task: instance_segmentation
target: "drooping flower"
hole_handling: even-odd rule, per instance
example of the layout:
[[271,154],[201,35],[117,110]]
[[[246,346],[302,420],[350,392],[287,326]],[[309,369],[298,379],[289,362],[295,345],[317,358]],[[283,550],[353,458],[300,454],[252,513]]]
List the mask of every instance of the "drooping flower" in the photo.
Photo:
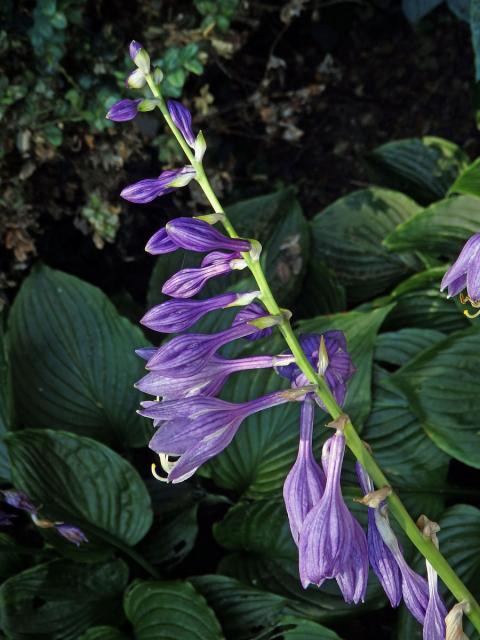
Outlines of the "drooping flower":
[[84,542],[88,542],[88,539],[84,533],[76,526],[64,523],[55,524],[55,528],[58,533],[63,537],[77,546]]
[[[330,331],[323,334],[305,334],[300,336],[300,344],[312,366],[324,377],[335,399],[340,406],[344,404],[346,393],[346,383],[356,371],[348,352],[345,336],[342,331]],[[306,377],[296,363],[277,371],[280,376],[287,377],[291,382],[293,387],[304,386],[307,382]],[[321,402],[316,395],[315,400],[323,408]]]
[[180,217],[167,223],[166,230],[169,236],[178,247],[197,252],[209,252],[223,250],[238,252],[248,252],[251,248],[251,243],[247,240],[232,238],[224,235],[205,221],[193,218]]
[[465,297],[462,293],[461,302],[470,302],[474,308],[480,307],[480,232],[471,236],[464,246],[457,259],[448,270],[443,277],[441,284],[441,291],[448,288],[448,297],[453,297],[460,293],[466,288],[467,294]]
[[106,118],[117,122],[121,122],[134,119],[138,113],[138,107],[142,100],[140,99],[134,100],[124,99],[115,103],[109,110],[106,115]]
[[285,480],[283,491],[283,495],[293,538],[296,544],[298,544],[302,526],[307,515],[319,501],[323,494],[325,487],[325,476],[323,471],[314,459],[312,447],[312,441],[314,414],[314,404],[311,398],[307,397],[302,403],[300,421],[300,438],[297,458]]
[[[402,599],[401,576],[400,571],[397,563],[392,553],[383,540],[376,525],[375,512],[380,506],[374,507],[368,505],[368,528],[367,532],[368,552],[369,561],[390,602],[392,607],[397,607]],[[374,490],[374,486],[372,481],[361,464],[357,461],[356,466],[357,478],[364,494],[371,494]]]
[[197,373],[183,378],[169,378],[167,369],[166,374],[155,370],[151,371],[135,384],[136,388],[148,394],[167,400],[177,399],[197,395],[212,396],[218,394],[230,375],[236,372],[285,365],[291,363],[291,357],[283,355],[275,356],[252,356],[230,360],[214,355],[208,359]]
[[169,456],[181,456],[174,464],[169,466],[168,480],[172,482],[180,482],[188,478],[206,461],[219,453],[231,442],[243,420],[248,416],[259,411],[296,399],[303,391],[286,390],[271,393],[257,399],[237,404],[210,397],[199,396],[178,400],[163,402],[146,402],[139,413],[154,420],[154,424],[161,424],[150,441],[149,447],[158,454]]
[[37,512],[37,507],[32,503],[30,499],[25,493],[19,491],[13,490],[5,490],[1,491],[4,501],[9,505],[17,509],[25,511],[31,514]]
[[364,601],[367,587],[368,577],[368,566],[369,560],[367,542],[364,531],[358,522],[352,517],[352,523],[353,531],[351,555],[350,559],[345,569],[336,576],[336,580],[339,587],[346,602],[357,604]]
[[338,431],[328,442],[328,456],[326,464],[326,486],[322,497],[319,501],[310,511],[306,517],[300,532],[299,551],[299,564],[300,578],[304,589],[311,583],[320,586],[326,578],[335,578],[349,569],[352,558],[354,539],[357,534],[353,517],[346,506],[342,494],[340,484],[340,478],[345,446],[345,439],[342,432]]
[[190,111],[179,102],[174,100],[167,100],[167,107],[170,115],[175,125],[179,130],[187,143],[190,147],[194,148],[195,144],[195,137],[192,130],[192,117]]
[[[267,313],[263,307],[257,303],[253,302],[241,309],[232,322],[232,327],[261,317]],[[267,337],[273,333],[273,327],[266,327],[268,328],[261,329],[254,333],[253,333],[245,338],[253,341]]]
[[157,197],[170,193],[174,188],[185,186],[195,177],[196,173],[192,166],[188,165],[180,169],[164,171],[158,178],[150,179],[145,179],[128,186],[123,189],[120,195],[125,199],[131,202],[142,204],[149,203]]
[[[194,374],[201,370],[207,360],[222,346],[234,340],[248,335],[256,331],[257,327],[248,323],[245,323],[218,333],[210,334],[193,333],[177,336],[159,348],[147,363],[147,369],[163,371],[173,378],[184,378]],[[271,318],[272,323],[278,322],[275,317],[264,316],[267,320]]]
[[246,264],[239,253],[235,253],[227,254],[219,252],[213,252],[213,254],[208,254],[203,260],[200,267],[182,269],[170,277],[164,284],[162,288],[162,292],[167,295],[178,298],[189,298],[197,294],[207,283],[212,278],[230,273],[234,270],[240,270],[246,267]]
[[244,294],[227,292],[205,300],[169,300],[150,309],[143,317],[140,321],[143,325],[155,331],[163,333],[174,333],[183,331],[197,322],[200,318],[214,310],[223,309],[241,304],[245,300],[252,299],[259,295],[260,291],[254,291]]
[[423,635],[423,640],[444,640],[446,632],[446,628],[445,619],[447,615],[447,611],[438,591],[438,575],[430,563],[426,560],[429,594],[429,598],[424,620]]

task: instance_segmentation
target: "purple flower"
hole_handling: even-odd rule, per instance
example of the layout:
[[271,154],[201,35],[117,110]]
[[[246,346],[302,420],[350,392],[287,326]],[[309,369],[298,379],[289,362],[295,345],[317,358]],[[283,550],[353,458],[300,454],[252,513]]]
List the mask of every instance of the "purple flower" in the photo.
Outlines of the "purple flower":
[[207,283],[210,279],[221,275],[225,275],[236,269],[244,268],[246,264],[239,253],[225,254],[216,251],[216,260],[211,260],[207,255],[202,262],[200,268],[188,268],[180,270],[168,279],[164,284],[162,288],[162,292],[167,295],[177,298],[189,298],[197,294]]
[[353,544],[355,533],[353,518],[346,506],[341,493],[340,480],[341,470],[345,447],[345,437],[338,431],[328,442],[328,453],[325,491],[321,499],[310,511],[306,517],[300,532],[299,549],[299,567],[300,577],[303,587],[307,588],[310,583],[320,586],[325,579],[336,577],[347,569],[351,560]]
[[[401,578],[401,574],[397,563],[392,553],[383,540],[377,527],[375,516],[376,508],[368,507],[368,529],[367,533],[368,551],[369,560],[375,574],[379,580],[390,602],[392,607],[397,607],[402,599]],[[364,495],[374,491],[374,486],[372,481],[361,464],[357,461],[356,466],[357,476]]]
[[[263,307],[260,304],[253,302],[241,310],[236,316],[232,323],[232,327],[238,324],[242,324],[251,320],[254,320],[265,315],[267,313]],[[267,327],[269,328],[262,329],[246,337],[249,340],[255,340],[267,337],[273,332],[273,327]]]
[[248,252],[252,246],[249,241],[236,238],[231,238],[222,234],[211,225],[204,221],[193,218],[181,217],[167,223],[166,229],[169,236],[176,245],[185,249],[200,252],[207,252],[219,250],[225,250],[237,252]]
[[143,47],[142,47],[141,43],[138,42],[134,40],[132,40],[129,46],[129,53],[130,57],[134,62],[137,55]]
[[457,259],[444,275],[441,284],[441,291],[448,287],[448,296],[451,297],[455,296],[466,288],[470,301],[478,302],[480,299],[480,232],[471,236],[464,246]]
[[258,329],[247,323],[215,334],[197,334],[193,333],[177,336],[159,348],[147,363],[147,369],[160,371],[167,374],[173,378],[184,378],[192,375],[200,371],[208,359],[223,345],[234,340],[246,336]]
[[2,492],[4,500],[7,504],[15,508],[26,511],[29,513],[37,513],[37,508],[33,504],[27,495],[22,492],[14,490],[4,490]]
[[55,528],[59,534],[65,538],[70,542],[74,543],[76,546],[80,546],[80,543],[84,542],[88,542],[88,538],[86,536],[79,528],[69,524],[62,523],[60,524],[55,524]]
[[179,102],[172,100],[168,100],[167,103],[168,110],[175,125],[178,128],[188,145],[193,148],[195,147],[195,137],[192,130],[192,117],[190,111]]
[[360,525],[352,516],[353,533],[351,557],[347,567],[340,573],[336,576],[336,580],[346,602],[357,604],[364,601],[367,587],[368,577],[368,553],[367,542],[364,531]]
[[147,243],[145,250],[153,255],[158,255],[168,253],[174,251],[178,249],[178,245],[170,238],[164,226],[151,237]]
[[446,633],[446,626],[445,619],[447,615],[447,611],[438,591],[438,575],[430,563],[426,561],[428,579],[429,595],[429,600],[425,615],[423,631],[423,640],[444,640]]
[[[300,337],[300,344],[308,359],[316,371],[323,375],[338,404],[343,407],[346,394],[346,383],[356,370],[348,354],[345,336],[342,331],[330,331],[323,334],[305,334]],[[305,386],[307,382],[306,377],[295,363],[289,367],[285,367],[276,372],[281,376],[286,377],[291,381],[293,387]],[[323,408],[321,401],[316,397],[317,403]]]
[[9,526],[13,524],[12,520],[16,517],[16,515],[7,513],[2,511],[0,511],[0,527]]
[[296,544],[298,544],[301,529],[306,516],[319,501],[323,494],[325,486],[325,476],[323,471],[314,459],[312,447],[312,440],[314,413],[314,403],[308,396],[302,403],[300,421],[300,438],[297,458],[285,481],[283,489],[283,495],[293,538]]
[[222,309],[229,306],[238,298],[238,294],[232,293],[225,293],[206,300],[169,300],[154,307],[145,314],[140,322],[145,326],[153,330],[164,333],[171,333],[180,332],[190,327],[194,324],[202,317],[213,310]]
[[187,166],[181,169],[164,171],[158,178],[152,179],[145,179],[128,186],[122,190],[120,196],[131,202],[142,204],[151,202],[157,197],[170,193],[176,187],[184,186],[194,178],[196,173],[193,167]]
[[244,358],[229,360],[213,355],[202,367],[197,373],[183,378],[171,378],[159,371],[151,371],[135,384],[135,387],[144,392],[154,396],[160,397],[164,400],[170,400],[188,397],[195,395],[213,396],[219,392],[230,375],[240,371],[281,366],[282,363],[288,364],[291,360],[288,356],[252,356]]
[[142,100],[141,99],[133,100],[128,99],[124,99],[115,103],[109,110],[106,115],[106,118],[115,121],[119,122],[126,121],[134,119],[138,112],[138,106]]
[[274,392],[257,399],[238,404],[227,402],[216,398],[200,396],[166,402],[153,402],[143,403],[146,407],[138,412],[142,415],[154,419],[155,423],[163,423],[157,430],[149,444],[151,449],[162,456],[180,456],[173,466],[169,463],[168,481],[180,482],[191,476],[202,464],[225,449],[234,437],[242,421],[251,414],[296,399],[290,390]]
[[144,74],[148,74],[150,70],[150,59],[148,54],[140,43],[134,40],[129,44],[129,54],[132,60],[136,65]]

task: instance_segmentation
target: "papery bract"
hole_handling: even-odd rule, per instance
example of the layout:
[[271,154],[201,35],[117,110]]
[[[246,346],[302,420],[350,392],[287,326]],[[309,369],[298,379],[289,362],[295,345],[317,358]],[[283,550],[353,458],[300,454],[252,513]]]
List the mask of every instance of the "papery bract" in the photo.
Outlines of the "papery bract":
[[189,181],[195,177],[196,173],[192,167],[187,166],[181,169],[164,171],[158,178],[150,179],[145,179],[128,186],[123,189],[120,195],[125,199],[131,202],[142,204],[149,203],[157,197],[171,192],[176,187],[185,186]]
[[313,422],[314,418],[314,403],[308,396],[302,403],[300,421],[300,438],[297,458],[286,479],[283,488],[283,495],[293,539],[298,544],[301,528],[308,513],[319,501],[324,492],[325,484],[325,476],[323,471],[314,459],[312,447]]
[[[241,310],[239,312],[235,317],[232,323],[232,327],[264,316],[267,313],[263,307],[258,303],[253,302]],[[246,337],[247,339],[252,341],[267,337],[273,333],[273,327],[267,327],[256,332]]]

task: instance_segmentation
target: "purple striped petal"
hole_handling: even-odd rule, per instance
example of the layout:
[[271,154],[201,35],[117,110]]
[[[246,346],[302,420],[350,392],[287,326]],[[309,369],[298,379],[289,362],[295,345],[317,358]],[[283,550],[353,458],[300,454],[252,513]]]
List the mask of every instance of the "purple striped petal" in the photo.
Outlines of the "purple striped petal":
[[301,529],[306,516],[319,501],[323,494],[325,486],[325,476],[323,471],[314,459],[312,447],[312,440],[314,413],[314,405],[312,400],[307,397],[301,405],[300,428],[300,438],[297,458],[285,481],[283,489],[283,495],[293,538],[296,544],[298,544]]
[[142,100],[141,99],[133,100],[128,99],[124,99],[115,103],[109,110],[106,115],[106,118],[114,121],[119,122],[131,120],[135,118],[138,112],[138,106]]
[[162,227],[150,238],[144,250],[153,255],[158,255],[168,253],[174,251],[179,248],[168,235],[165,227]]
[[88,538],[86,536],[79,528],[69,524],[62,523],[62,524],[55,525],[55,528],[60,535],[77,546],[78,546],[82,543],[88,542]]
[[425,615],[423,631],[423,640],[444,640],[446,635],[446,626],[445,619],[447,615],[447,611],[438,591],[438,577],[436,572],[427,560],[427,567],[429,594],[429,599]]
[[195,147],[195,137],[192,130],[192,117],[190,111],[179,102],[174,100],[167,100],[167,107],[171,117],[176,127],[178,128],[188,145],[193,148]]
[[167,295],[177,298],[189,298],[197,294],[207,283],[211,279],[217,276],[229,274],[232,271],[231,260],[236,258],[236,254],[224,254],[224,258],[209,265],[198,268],[188,268],[180,270],[168,279],[164,284],[162,288],[162,292]]
[[353,532],[354,531],[350,561],[346,569],[336,576],[336,581],[344,597],[345,602],[357,604],[364,601],[367,587],[368,577],[368,555],[367,540],[361,525],[352,517]]
[[176,187],[185,186],[195,175],[195,170],[190,167],[185,167],[181,169],[164,171],[158,178],[152,179],[145,179],[124,188],[120,195],[125,199],[131,202],[142,204],[149,203],[157,197],[169,193]]
[[154,307],[145,314],[140,322],[145,326],[153,330],[164,333],[171,333],[180,332],[190,327],[198,321],[199,319],[213,310],[222,309],[226,307],[237,299],[240,294],[230,293],[225,293],[206,300],[169,300],[161,304]]
[[[480,293],[480,285],[478,282],[478,266],[480,263],[480,232],[470,237],[462,249],[457,259],[448,270],[445,274],[442,280],[440,290],[442,291],[448,287],[449,295],[452,296],[460,292],[458,288],[461,282],[461,277],[466,276],[467,280],[467,291],[473,300],[477,300]],[[477,298],[468,291],[468,275],[471,271],[470,282],[472,294],[477,294]]]
[[220,250],[229,250],[237,252],[245,252],[249,251],[251,247],[250,243],[246,240],[230,238],[222,234],[205,221],[192,218],[181,217],[167,223],[166,228],[168,234],[177,245],[185,249],[201,252],[206,252]]
[[4,501],[9,505],[17,509],[25,511],[29,513],[37,513],[37,507],[32,503],[30,499],[25,493],[19,491],[13,490],[5,490],[1,491]]

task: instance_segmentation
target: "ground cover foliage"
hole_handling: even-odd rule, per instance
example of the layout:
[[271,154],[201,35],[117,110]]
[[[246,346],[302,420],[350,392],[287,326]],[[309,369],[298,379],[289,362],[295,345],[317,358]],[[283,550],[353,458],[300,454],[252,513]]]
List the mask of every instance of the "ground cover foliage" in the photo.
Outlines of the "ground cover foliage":
[[[144,309],[163,300],[159,284],[189,259],[179,251],[156,259],[136,259],[152,230],[185,206],[206,209],[198,193],[176,195],[145,209],[131,206],[120,215],[117,238],[84,225],[110,246],[99,248],[71,224],[79,212],[74,196],[67,216],[45,223],[33,213],[33,196],[12,177],[11,193],[32,199],[14,211],[34,222],[19,222],[22,241],[35,241],[40,260],[12,245],[5,261],[5,280],[12,280],[1,317],[0,348],[0,477],[4,486],[24,490],[48,518],[80,526],[90,540],[77,548],[50,530],[35,528],[24,515],[0,533],[0,628],[5,638],[19,639],[258,640],[368,638],[373,624],[378,638],[420,639],[422,630],[403,609],[391,611],[373,575],[364,605],[347,606],[336,587],[303,590],[298,580],[297,551],[291,538],[281,494],[283,481],[297,454],[298,409],[290,405],[249,417],[228,449],[182,485],[167,486],[150,478],[149,425],[135,413],[140,397],[131,385],[142,376],[143,363],[132,353],[135,347],[158,343],[158,336],[143,334],[137,323]],[[226,211],[240,234],[261,240],[266,275],[281,305],[292,309],[297,329],[303,332],[344,331],[358,372],[351,381],[345,407],[414,518],[423,513],[439,522],[441,551],[476,596],[480,598],[480,449],[478,442],[480,325],[462,314],[463,306],[439,293],[440,279],[480,221],[480,167],[470,122],[462,122],[462,145],[438,136],[448,131],[417,128],[414,138],[399,134],[367,148],[359,184],[351,184],[350,159],[330,198],[305,195],[305,187],[317,180],[313,163],[286,181],[284,173],[229,188],[229,177],[219,176],[218,185],[231,204]],[[120,206],[115,190],[126,173],[141,175],[146,166],[170,161],[159,131],[126,126],[122,134],[96,131],[104,126],[85,114],[65,126],[66,136],[58,139],[41,121],[25,125],[35,142],[34,161],[40,165],[23,183],[55,173],[72,160],[70,145],[76,130],[92,137],[88,153],[79,153],[80,168],[96,161],[98,203],[87,201],[94,212]],[[242,4],[196,2],[187,15],[190,31],[216,25],[202,44],[195,55],[184,59],[171,69],[171,93],[192,81],[192,96],[207,96],[193,76],[209,72],[205,51],[221,65],[226,44],[247,46],[253,26],[231,17],[253,18]],[[61,63],[73,25],[84,25],[75,13],[76,3],[39,4],[23,27],[36,51],[53,65]],[[269,137],[299,150],[308,133],[308,117],[286,125],[264,113],[301,98],[287,92],[276,101],[267,89],[250,113],[262,114]],[[239,402],[281,387],[283,380],[268,370],[233,376],[221,397]],[[366,510],[350,501],[359,494],[349,456],[343,476],[346,498],[361,521]],[[260,344],[235,343],[233,356],[284,349],[278,337]],[[118,97],[110,86],[102,106],[94,80],[82,96],[98,114]],[[443,6],[423,20],[444,30],[464,28]],[[292,29],[308,8],[301,3],[286,3],[278,22]],[[231,316],[226,312],[201,319],[194,331],[214,331],[228,326]],[[243,273],[205,287],[205,298],[226,288],[248,288]],[[203,125],[221,139],[222,114],[207,111]],[[139,137],[161,140],[147,160],[139,152]],[[228,156],[214,147],[207,167],[228,166]],[[134,160],[105,166],[106,152],[124,152]],[[118,67],[120,36],[109,34],[116,41],[106,78]],[[326,436],[324,415],[317,416],[316,452]],[[420,572],[424,569],[407,540],[402,540],[406,554]],[[81,193],[94,193],[89,165]],[[62,185],[53,199],[59,212],[65,203]],[[41,40],[43,15],[54,30]],[[56,147],[55,155],[39,160],[39,150]],[[242,158],[246,144],[227,138]],[[4,229],[12,233],[12,199]],[[81,258],[66,255],[68,246],[81,248]],[[67,246],[60,252],[59,238],[69,228]],[[378,6],[369,4],[370,20],[378,20]],[[161,8],[144,3],[146,16]],[[293,126],[306,131],[296,141]],[[269,162],[268,146],[259,167]],[[233,166],[233,176],[249,175]],[[28,102],[17,108],[28,115]]]

